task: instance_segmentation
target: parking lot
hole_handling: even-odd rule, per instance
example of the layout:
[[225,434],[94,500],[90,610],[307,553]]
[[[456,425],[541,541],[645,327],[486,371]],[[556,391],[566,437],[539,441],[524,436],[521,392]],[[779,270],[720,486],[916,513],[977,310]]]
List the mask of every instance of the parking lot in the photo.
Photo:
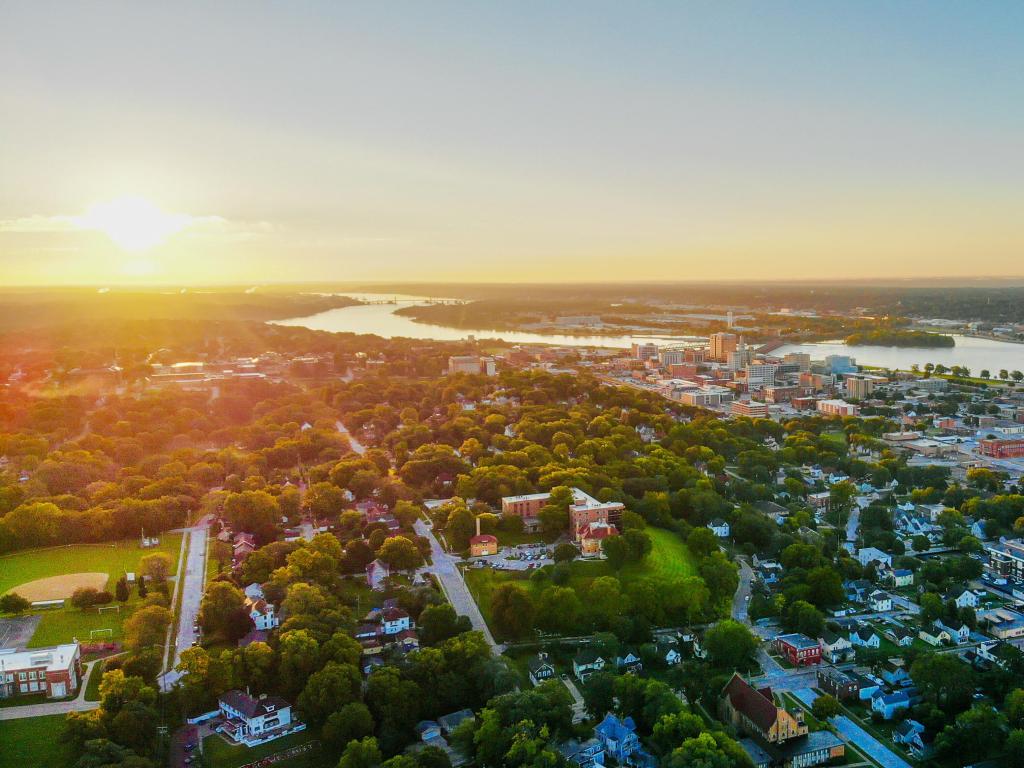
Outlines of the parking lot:
[[521,571],[535,569],[545,565],[553,563],[551,556],[552,547],[544,544],[522,544],[514,547],[502,547],[496,555],[482,556],[469,559],[475,563],[485,563],[486,566],[478,565],[475,567],[491,567],[502,570]]

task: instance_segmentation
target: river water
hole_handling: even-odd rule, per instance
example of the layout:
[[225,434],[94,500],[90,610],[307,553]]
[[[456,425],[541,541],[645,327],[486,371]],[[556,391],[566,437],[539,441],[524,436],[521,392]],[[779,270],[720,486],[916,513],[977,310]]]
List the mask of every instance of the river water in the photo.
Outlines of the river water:
[[[301,326],[316,330],[377,335],[386,338],[396,337],[448,341],[461,340],[470,335],[480,338],[498,338],[510,343],[621,348],[628,348],[634,343],[680,344],[694,341],[694,337],[681,337],[649,335],[589,336],[508,331],[483,328],[465,329],[415,322],[411,318],[394,314],[399,307],[428,303],[428,297],[394,294],[345,293],[345,295],[364,301],[397,300],[400,304],[366,304],[334,309],[310,316],[276,321],[279,325]],[[965,364],[975,376],[985,368],[995,374],[1001,369],[1024,370],[1024,345],[956,335],[956,346],[951,348],[935,348],[868,346],[848,346],[840,341],[785,345],[771,353],[780,356],[789,352],[809,352],[814,360],[833,354],[853,356],[861,365],[908,369],[915,363],[921,366],[929,362],[948,366]]]

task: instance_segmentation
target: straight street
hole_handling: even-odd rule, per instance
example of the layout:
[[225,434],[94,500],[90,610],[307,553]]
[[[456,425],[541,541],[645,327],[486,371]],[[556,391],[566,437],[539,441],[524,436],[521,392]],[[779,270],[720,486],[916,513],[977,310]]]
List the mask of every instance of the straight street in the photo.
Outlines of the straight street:
[[182,652],[192,646],[198,638],[194,629],[205,588],[207,539],[210,522],[209,517],[204,517],[193,527],[185,530],[185,534],[190,539],[184,574],[179,574],[179,588],[181,592],[181,601],[170,669],[158,679],[163,691],[170,690],[182,675],[175,670]]
[[739,584],[733,600],[732,611],[732,617],[736,620],[745,623],[749,623],[748,618],[748,605],[751,592],[751,585],[754,574],[752,569],[745,559],[741,558],[737,558],[737,562],[739,566]]
[[421,519],[417,519],[414,524],[415,533],[425,537],[430,541],[433,566],[429,570],[436,574],[446,596],[457,614],[468,616],[474,630],[481,631],[495,654],[500,654],[504,649],[504,645],[496,643],[456,564],[457,560],[443,549],[434,534],[432,528]]

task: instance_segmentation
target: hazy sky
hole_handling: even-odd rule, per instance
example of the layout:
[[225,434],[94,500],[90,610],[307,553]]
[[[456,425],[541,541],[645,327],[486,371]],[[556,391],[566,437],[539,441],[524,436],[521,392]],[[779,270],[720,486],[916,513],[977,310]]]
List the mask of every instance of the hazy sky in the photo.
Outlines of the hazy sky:
[[825,2],[501,3],[9,2],[0,2],[0,284],[310,280],[565,280],[798,278],[1024,274],[1024,3]]

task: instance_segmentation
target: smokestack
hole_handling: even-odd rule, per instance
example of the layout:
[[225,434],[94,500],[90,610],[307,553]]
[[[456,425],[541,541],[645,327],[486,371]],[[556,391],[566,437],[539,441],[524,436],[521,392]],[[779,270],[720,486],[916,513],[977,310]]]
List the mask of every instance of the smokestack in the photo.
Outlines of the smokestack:
[[481,527],[480,518],[478,515],[475,520],[476,520],[476,535],[479,536],[481,535]]

